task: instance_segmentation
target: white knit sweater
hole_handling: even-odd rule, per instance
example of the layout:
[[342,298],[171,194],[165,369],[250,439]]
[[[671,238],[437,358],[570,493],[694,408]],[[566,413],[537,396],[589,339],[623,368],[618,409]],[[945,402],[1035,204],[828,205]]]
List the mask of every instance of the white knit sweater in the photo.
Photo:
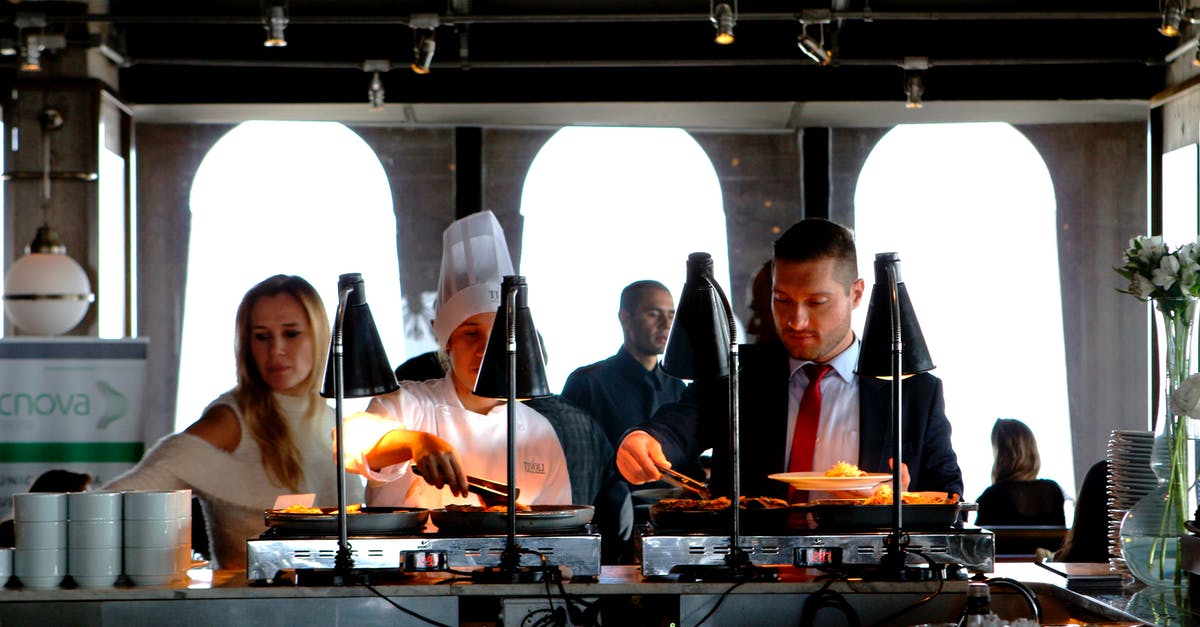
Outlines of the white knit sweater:
[[[252,436],[231,393],[225,393],[208,406],[224,405],[233,410],[241,426],[241,440],[231,454],[190,433],[179,433],[164,437],[149,450],[137,466],[111,481],[104,488],[114,490],[154,489],[189,489],[199,498],[206,520],[214,568],[241,569],[246,565],[246,540],[258,537],[265,529],[265,511],[273,506],[277,497],[291,491],[272,483],[263,466],[261,450]],[[303,421],[306,399],[276,393],[276,398],[288,422],[303,460],[304,478],[299,487],[299,493],[316,493],[316,506],[337,506],[336,466],[333,461],[331,434],[334,427],[333,411],[328,406],[318,420],[307,423]],[[347,503],[361,503],[363,498],[361,481],[352,475],[347,478]]]

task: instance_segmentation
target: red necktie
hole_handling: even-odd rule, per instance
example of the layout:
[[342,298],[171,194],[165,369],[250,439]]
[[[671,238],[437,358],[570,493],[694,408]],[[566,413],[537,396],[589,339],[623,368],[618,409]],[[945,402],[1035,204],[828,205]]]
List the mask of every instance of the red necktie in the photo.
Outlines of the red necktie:
[[[803,366],[809,380],[798,409],[790,452],[788,472],[812,471],[813,455],[821,413],[822,397],[820,383],[823,378],[832,368],[829,364],[810,363]],[[789,500],[806,500],[808,494],[791,491]]]

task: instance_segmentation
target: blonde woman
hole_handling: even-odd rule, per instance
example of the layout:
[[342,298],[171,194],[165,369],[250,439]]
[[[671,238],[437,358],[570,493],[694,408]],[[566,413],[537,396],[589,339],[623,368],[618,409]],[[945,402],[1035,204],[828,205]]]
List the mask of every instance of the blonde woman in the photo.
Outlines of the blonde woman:
[[993,484],[978,497],[977,525],[1061,526],[1065,524],[1063,490],[1054,480],[1039,479],[1040,457],[1036,440],[1028,426],[1016,419],[1000,418],[995,422],[991,435],[994,457],[992,476]]
[[[336,475],[328,439],[333,423],[333,412],[319,395],[330,331],[322,300],[310,284],[298,276],[275,275],[249,289],[237,311],[236,330],[237,387],[213,400],[199,420],[182,432],[161,439],[134,468],[109,483],[105,489],[190,489],[199,498],[207,525],[216,568],[245,568],[245,541],[264,532],[264,510],[272,507],[278,495],[315,492],[317,505],[336,506]],[[351,481],[347,485],[347,503],[362,502],[361,482]]]

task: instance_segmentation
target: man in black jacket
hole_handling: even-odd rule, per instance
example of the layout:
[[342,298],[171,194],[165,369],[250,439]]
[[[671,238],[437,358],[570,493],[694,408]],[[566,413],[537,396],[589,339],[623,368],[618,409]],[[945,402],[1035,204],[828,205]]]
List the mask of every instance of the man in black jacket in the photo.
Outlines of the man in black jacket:
[[[850,326],[851,314],[863,298],[864,284],[857,271],[857,257],[851,233],[843,227],[827,220],[807,219],[792,226],[776,241],[773,265],[773,315],[781,346],[742,346],[739,391],[741,438],[739,446],[743,495],[787,497],[787,485],[768,479],[767,475],[796,469],[822,471],[843,460],[870,472],[888,472],[891,464],[890,382],[855,375],[860,343]],[[661,478],[655,462],[668,466],[693,460],[705,449],[713,447],[713,483],[718,493],[727,493],[728,445],[728,381],[723,379],[693,382],[678,403],[663,406],[651,420],[627,432],[618,449],[617,464],[622,476],[636,484]],[[926,372],[903,381],[902,482],[906,489],[962,493],[962,476],[950,440],[951,428],[945,415],[941,381]],[[811,378],[817,378],[820,391],[819,418],[809,429],[797,416]],[[827,367],[822,375],[808,374],[805,366]]]

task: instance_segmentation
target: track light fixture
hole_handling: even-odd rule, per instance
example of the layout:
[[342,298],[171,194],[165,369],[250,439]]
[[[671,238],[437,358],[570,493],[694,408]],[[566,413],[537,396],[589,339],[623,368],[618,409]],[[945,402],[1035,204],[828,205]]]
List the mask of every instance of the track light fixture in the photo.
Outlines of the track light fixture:
[[[428,29],[421,29],[414,43],[414,57],[411,66],[412,71],[418,74],[429,74],[436,47],[435,34],[435,30],[431,28]],[[418,32],[414,30],[414,34]]]
[[42,70],[41,61],[41,56],[46,47],[46,42],[44,36],[39,33],[29,33],[24,36],[20,52],[22,59],[20,70],[27,72],[39,72]]
[[727,3],[723,2],[714,5],[713,0],[710,0],[710,19],[717,31],[714,41],[718,44],[725,45],[732,44],[735,40],[733,31],[737,18],[737,2],[735,0],[733,6]]
[[906,96],[906,100],[905,107],[911,109],[918,109],[923,107],[923,103],[922,98],[924,89],[922,73],[918,72],[906,72],[905,76],[904,89]]
[[1165,36],[1172,37],[1177,37],[1180,33],[1180,28],[1184,18],[1185,8],[1183,0],[1166,0],[1163,11],[1162,23],[1158,31]]
[[821,66],[830,65],[832,58],[832,54],[825,46],[825,32],[824,25],[820,23],[816,23],[819,39],[815,38],[808,33],[808,23],[801,22],[802,31],[797,40],[797,45],[802,52],[814,62]]
[[369,87],[368,94],[370,106],[372,111],[380,111],[384,108],[385,100],[385,93],[380,76],[379,72],[374,72]]
[[384,108],[385,100],[385,93],[380,74],[382,72],[387,72],[391,70],[391,65],[389,61],[385,60],[365,60],[362,66],[362,71],[372,73],[372,77],[369,84],[368,93],[368,101],[372,111],[379,111]]
[[274,3],[264,9],[263,22],[267,35],[263,43],[264,47],[286,47],[287,43],[285,35],[285,30],[289,21],[286,3]]

